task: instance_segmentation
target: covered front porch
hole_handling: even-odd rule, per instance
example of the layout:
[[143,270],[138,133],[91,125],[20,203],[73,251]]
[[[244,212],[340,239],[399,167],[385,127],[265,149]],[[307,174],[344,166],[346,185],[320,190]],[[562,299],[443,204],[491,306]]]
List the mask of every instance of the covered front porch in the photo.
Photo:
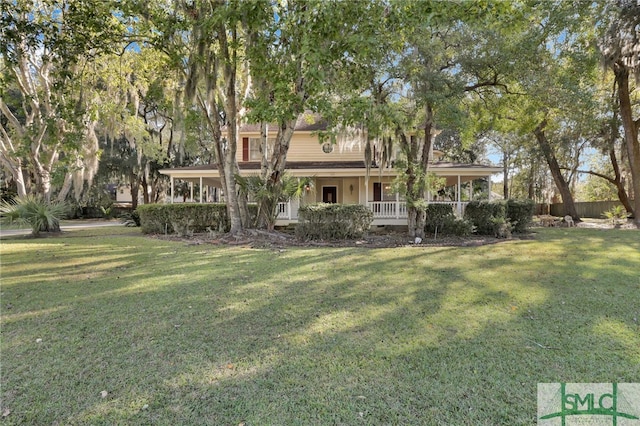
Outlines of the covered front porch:
[[[316,202],[351,204],[359,204],[367,206],[373,212],[373,225],[407,225],[407,203],[393,187],[396,171],[391,168],[379,169],[372,169],[370,175],[366,175],[363,163],[353,162],[349,163],[294,163],[288,164],[288,173],[297,177],[313,176],[313,187],[300,199],[279,204],[276,226],[285,226],[292,223],[297,223],[299,206]],[[491,166],[444,163],[433,163],[429,169],[444,181],[440,189],[427,193],[426,202],[451,205],[456,215],[462,217],[469,201],[476,199],[491,199],[491,175],[502,170]],[[161,170],[163,174],[169,175],[171,181],[170,190],[166,202],[224,202],[224,194],[221,190],[218,171],[213,166],[194,166],[185,168]],[[241,164],[242,174],[258,173],[259,164]],[[176,189],[180,184],[182,189],[178,198]]]

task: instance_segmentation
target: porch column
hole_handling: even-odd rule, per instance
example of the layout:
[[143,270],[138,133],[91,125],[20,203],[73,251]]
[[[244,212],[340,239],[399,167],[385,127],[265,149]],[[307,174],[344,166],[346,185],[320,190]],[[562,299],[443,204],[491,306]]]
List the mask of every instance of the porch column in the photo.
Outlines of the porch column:
[[469,201],[472,201],[473,193],[473,180],[469,181]]
[[190,199],[192,203],[194,200],[194,187],[193,182],[189,182],[190,186]]
[[399,192],[396,192],[396,204],[395,209],[396,207],[396,219],[399,219],[400,217],[400,205]]
[[199,185],[200,191],[199,190],[200,197],[199,195],[200,200],[199,200],[202,205],[203,201],[203,181],[202,176],[200,176],[199,181]]
[[461,178],[459,174],[457,177],[457,209],[458,215],[461,215]]
[[368,182],[369,180],[368,176],[365,176],[365,181],[364,185],[365,189],[364,188],[365,202],[365,206],[369,207],[368,206]]
[[172,175],[170,178],[170,198],[171,196],[170,204],[173,204],[174,202],[174,178]]
[[491,201],[492,193],[492,183],[491,179],[492,175],[488,175],[488,200]]

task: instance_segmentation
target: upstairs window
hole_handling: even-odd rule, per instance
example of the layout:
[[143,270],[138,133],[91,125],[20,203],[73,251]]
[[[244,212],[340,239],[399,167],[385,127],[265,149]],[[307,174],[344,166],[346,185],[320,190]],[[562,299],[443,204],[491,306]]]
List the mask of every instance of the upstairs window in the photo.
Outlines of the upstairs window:
[[[257,137],[255,138],[248,138],[244,137],[243,140],[243,152],[242,161],[261,161],[262,157],[262,153],[260,151],[262,139]],[[267,153],[267,159],[275,144],[275,138],[268,138],[267,141],[268,146]]]

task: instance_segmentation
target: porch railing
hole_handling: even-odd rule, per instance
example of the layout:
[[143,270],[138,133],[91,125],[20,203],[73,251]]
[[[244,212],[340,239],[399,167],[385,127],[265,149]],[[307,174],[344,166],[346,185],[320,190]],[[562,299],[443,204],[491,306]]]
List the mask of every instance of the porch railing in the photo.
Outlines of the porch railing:
[[[386,201],[377,201],[375,202],[369,202],[368,206],[373,212],[374,219],[391,218],[402,219],[407,218],[407,211],[406,202]],[[464,215],[464,209],[466,208],[467,202],[456,202],[430,201],[429,204],[444,204],[453,206],[452,207],[455,214],[461,217]]]
[[289,219],[290,217],[290,203],[288,202],[280,202],[278,203],[277,212],[277,218],[285,219]]
[[406,204],[405,202],[387,201],[378,201],[376,202],[369,202],[368,206],[372,211],[375,218],[394,218],[398,219],[407,217]]
[[468,202],[446,201],[429,201],[429,204],[440,204],[451,205],[455,214],[460,217],[463,217],[465,209],[468,204]]
[[[373,213],[374,219],[403,219],[408,218],[406,202],[402,201],[398,202],[394,201],[377,201],[366,204]],[[290,202],[279,202],[277,210],[277,219],[297,219],[297,205]],[[430,201],[429,204],[442,204],[451,205],[455,214],[461,218],[468,202],[444,201]]]

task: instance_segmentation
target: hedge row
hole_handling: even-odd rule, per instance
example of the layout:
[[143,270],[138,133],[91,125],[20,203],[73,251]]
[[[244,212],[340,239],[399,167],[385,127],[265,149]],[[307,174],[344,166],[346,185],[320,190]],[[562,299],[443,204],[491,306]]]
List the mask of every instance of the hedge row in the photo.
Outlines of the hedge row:
[[507,202],[507,216],[514,228],[514,232],[520,233],[525,232],[531,226],[534,213],[535,213],[535,203],[531,200],[523,200],[509,199]]
[[208,228],[215,231],[227,232],[230,227],[225,204],[184,204],[150,204],[140,205],[137,210],[140,216],[141,229],[143,233],[177,233],[181,235],[185,235],[195,232],[205,232]]
[[354,204],[355,205],[318,203],[302,206],[299,210],[299,222],[296,227],[296,236],[301,239],[306,240],[324,240],[347,239],[361,238],[369,228],[373,218],[373,213],[366,206]]
[[455,215],[453,210],[453,206],[449,204],[428,204],[426,208],[426,216],[425,231],[432,233],[437,231],[441,233],[444,224],[452,219],[455,219]]
[[535,206],[532,200],[519,200],[511,199],[506,201],[472,201],[466,206],[465,211],[464,218],[470,221],[475,228],[477,233],[483,235],[493,235],[501,237],[509,236],[511,232],[521,233],[526,231],[531,224]]
[[499,234],[502,223],[505,223],[506,215],[506,203],[503,201],[471,201],[466,206],[464,214],[464,218],[472,222],[475,227],[476,233],[482,235],[495,235]]
[[[508,200],[506,201],[472,201],[466,206],[464,219],[456,218],[451,205],[431,204],[427,206],[426,231],[465,236],[475,232],[482,235],[508,236],[512,232],[525,232],[531,223],[535,204],[530,200]],[[141,228],[144,233],[176,233],[183,235],[210,230],[228,232],[230,225],[225,204],[147,204],[138,206]],[[330,204],[320,203],[299,207],[299,222],[296,227],[296,235],[303,240],[328,240],[361,238],[369,228],[374,215],[366,206],[360,205]],[[255,205],[250,205],[250,214],[255,217],[257,209]]]
[[426,208],[426,216],[425,231],[429,233],[433,233],[449,235],[464,236],[468,236],[472,234],[474,230],[473,224],[469,220],[457,218],[454,213],[453,206],[450,204],[428,204]]

